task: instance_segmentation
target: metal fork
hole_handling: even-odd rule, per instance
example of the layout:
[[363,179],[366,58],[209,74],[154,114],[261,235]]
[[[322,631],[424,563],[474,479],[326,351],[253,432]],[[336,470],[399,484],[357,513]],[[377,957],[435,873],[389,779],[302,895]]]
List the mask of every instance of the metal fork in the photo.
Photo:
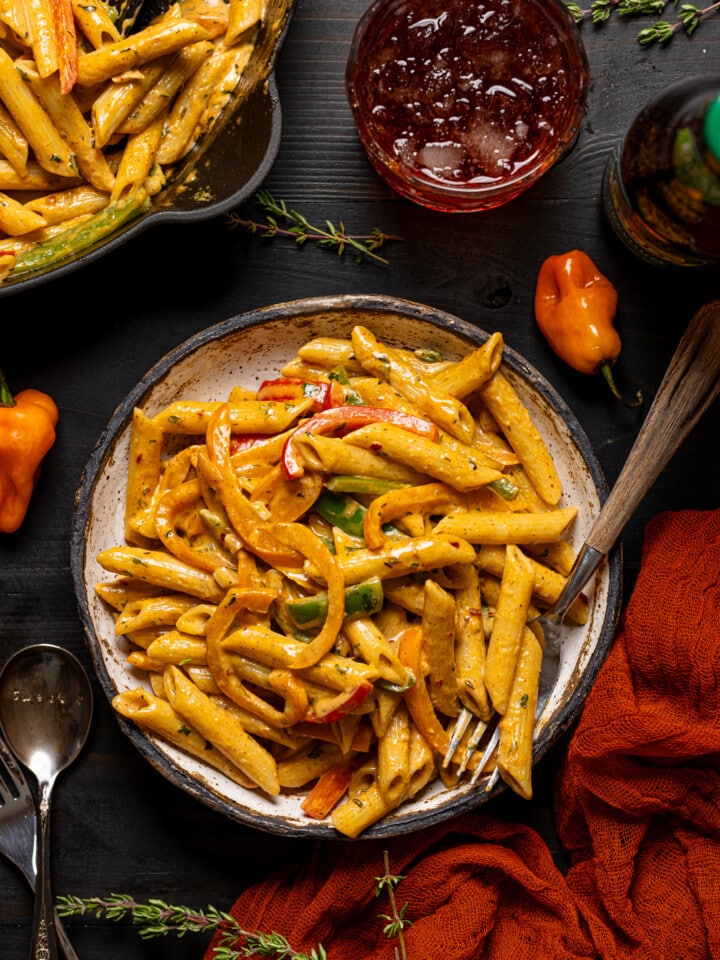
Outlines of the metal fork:
[[[579,553],[562,592],[553,605],[532,622],[543,630],[545,646],[538,692],[537,719],[541,716],[555,688],[560,669],[562,645],[561,628],[566,613],[603,562],[649,489],[720,390],[720,299],[704,305],[691,320],[677,347],[626,461],[607,499],[601,509]],[[480,736],[473,745],[471,735],[459,768],[462,774],[474,751],[482,742],[482,753],[471,777],[471,783],[476,783],[499,742],[498,715],[494,714],[489,723],[479,722],[475,731]],[[460,730],[464,721],[462,714],[456,723],[443,763],[447,763],[454,755],[464,731]],[[500,777],[496,766],[485,788],[489,792]]]
[[[37,879],[37,817],[35,801],[27,782],[19,765],[4,739],[0,736],[0,852],[19,869],[34,893]],[[79,959],[56,912],[55,923],[58,942],[67,960]]]

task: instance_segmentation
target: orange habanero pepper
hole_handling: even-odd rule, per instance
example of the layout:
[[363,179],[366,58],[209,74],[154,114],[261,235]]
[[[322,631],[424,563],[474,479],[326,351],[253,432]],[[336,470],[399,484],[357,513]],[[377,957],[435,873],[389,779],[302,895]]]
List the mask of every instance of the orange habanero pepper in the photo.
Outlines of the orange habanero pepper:
[[55,441],[55,428],[58,418],[58,409],[53,400],[46,394],[33,389],[24,390],[13,397],[3,374],[0,369],[0,532],[11,533],[16,531],[24,519],[39,472],[42,460]]
[[621,340],[613,325],[616,313],[618,297],[615,287],[597,268],[588,255],[578,249],[564,254],[548,257],[542,264],[537,278],[534,307],[537,324],[554,352],[576,371],[585,374],[601,373],[609,385],[615,397],[628,406],[635,407],[642,403],[642,394],[638,392],[636,401],[632,403],[623,400],[614,382],[611,368],[621,353]]

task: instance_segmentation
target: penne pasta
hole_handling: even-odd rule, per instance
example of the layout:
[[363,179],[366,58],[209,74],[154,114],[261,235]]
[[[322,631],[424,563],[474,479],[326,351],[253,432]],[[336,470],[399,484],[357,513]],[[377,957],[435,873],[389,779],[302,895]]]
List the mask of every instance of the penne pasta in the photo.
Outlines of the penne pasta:
[[161,141],[164,119],[162,115],[157,118],[144,130],[129,137],[125,146],[111,194],[111,201],[116,202],[144,188],[151,196],[159,192],[164,184],[164,176],[160,175],[154,183],[151,179],[153,168],[157,169],[156,161],[158,149]]
[[221,753],[270,796],[280,793],[276,762],[270,753],[248,734],[236,716],[225,710],[200,691],[178,667],[168,666],[163,675],[165,689],[169,703],[181,717],[185,719]]
[[547,503],[554,506],[558,504],[562,491],[562,484],[550,453],[527,409],[519,399],[515,390],[499,369],[480,391],[484,403],[501,428],[509,444],[518,455],[522,464],[539,496]]
[[24,208],[37,212],[44,220],[46,225],[53,225],[62,224],[77,218],[89,216],[105,209],[110,201],[108,194],[90,185],[83,185],[63,191],[43,195],[27,202]]
[[47,223],[43,216],[4,193],[0,193],[0,229],[10,236],[20,236],[45,227]]
[[531,628],[525,627],[515,675],[505,712],[499,724],[500,738],[498,748],[497,766],[501,776],[523,799],[532,799],[533,727],[538,698],[538,687],[542,658],[542,644]]
[[178,51],[186,45],[207,39],[207,33],[203,27],[193,22],[176,18],[166,18],[136,33],[79,56],[77,80],[81,85],[88,86],[101,83],[140,65]]
[[[216,769],[224,765],[268,795],[302,792],[301,810],[312,819],[327,819],[340,834],[352,838],[435,782],[453,790],[465,775],[498,773],[519,796],[532,796],[532,748],[542,647],[529,624],[561,591],[566,576],[557,568],[575,555],[566,535],[579,513],[574,505],[550,502],[524,474],[528,460],[542,464],[534,439],[507,435],[523,428],[530,414],[502,382],[502,336],[494,335],[464,363],[397,348],[391,351],[366,328],[355,328],[351,340],[320,338],[302,346],[282,369],[313,369],[312,381],[269,380],[256,389],[235,385],[224,400],[177,398],[157,411],[133,410],[124,506],[126,543],[103,549],[96,557],[99,567],[117,578],[98,582],[97,595],[109,606],[133,676],[145,672],[147,691],[118,694],[117,710],[181,748],[177,721],[185,728],[189,753],[205,737]],[[480,732],[495,712],[501,716],[498,755],[485,759],[481,749],[466,757],[471,732],[459,726],[467,714]],[[490,390],[493,418],[474,419],[475,404],[461,405],[473,422],[449,432],[450,412],[462,409],[445,398],[476,396]],[[360,364],[375,376],[332,380],[333,368]],[[571,623],[588,619],[589,601],[582,597],[567,614]],[[330,407],[317,400],[318,377],[324,386]],[[128,176],[120,162],[115,185]]]
[[23,0],[30,41],[33,51],[33,56],[41,77],[47,77],[53,74],[58,68],[57,32],[54,24],[50,0]]
[[212,49],[212,42],[202,41],[186,47],[170,58],[164,58],[152,64],[145,72],[141,95],[136,98],[135,102],[112,127],[112,132],[117,129],[122,134],[137,134],[143,132],[161,114],[165,113],[169,104],[188,79],[208,57]]
[[22,75],[22,68],[18,67],[4,49],[0,46],[0,98],[31,146],[38,164],[50,173],[68,177],[78,177],[77,163],[62,134],[55,125],[28,85],[18,80]]
[[[229,50],[213,50],[212,54],[195,70],[176,98],[169,113],[165,127],[162,146],[159,152],[158,161],[162,164],[172,164],[184,156],[193,140],[194,132],[206,107],[215,89],[225,73],[233,55]],[[202,40],[203,36],[195,39]]]
[[0,105],[0,152],[10,164],[14,170],[20,177],[24,177],[27,172],[29,153],[29,145],[27,139],[4,106]]
[[488,647],[485,668],[485,685],[494,709],[501,714],[505,713],[518,662],[520,648],[523,640],[533,588],[533,568],[529,561],[516,546],[510,544],[506,549],[506,559]]
[[[109,144],[117,131],[129,116],[145,99],[172,59],[172,54],[144,66],[143,70],[135,73],[125,81],[106,84],[101,92],[94,98],[91,109],[92,126],[96,147],[103,148]],[[148,127],[149,121],[133,132],[139,133]],[[167,108],[167,100],[162,106]]]
[[447,717],[455,717],[459,712],[455,657],[455,602],[453,596],[428,577],[424,585],[424,600],[421,622],[424,656],[427,670],[426,677],[431,701],[436,711]]
[[478,510],[471,512],[462,510],[453,512],[439,520],[435,527],[436,533],[461,535],[470,542],[484,545],[503,544],[541,544],[560,539],[567,531],[577,516],[577,508],[573,506],[540,513],[515,513],[485,512]]
[[44,192],[57,191],[76,186],[82,185],[81,177],[68,178],[49,172],[43,168],[34,160],[29,160],[25,175],[20,175],[13,165],[0,157],[0,190],[16,192]]
[[209,745],[207,739],[196,730],[190,729],[184,719],[177,714],[166,700],[153,695],[141,688],[117,694],[113,699],[112,706],[120,714],[161,737],[178,748],[198,757],[234,781],[247,788],[255,788],[255,782],[213,747]]
[[229,46],[246,37],[248,33],[258,28],[263,17],[264,0],[230,0],[229,4],[228,21],[225,37],[225,42]]
[[71,0],[74,19],[80,31],[92,48],[97,49],[120,39],[120,35],[114,20],[103,3],[88,3],[84,0]]
[[432,379],[425,380],[401,355],[386,346],[381,347],[377,338],[364,328],[358,326],[353,329],[352,343],[355,356],[367,372],[385,380],[420,411],[457,439],[465,443],[470,443],[474,437],[475,425],[471,412],[441,385]]
[[449,446],[420,436],[410,436],[408,431],[389,423],[375,423],[354,431],[344,440],[347,444],[382,451],[384,455],[420,473],[427,475],[462,491],[476,490],[502,478],[502,474],[499,470],[482,465],[471,447],[463,445],[453,449]]

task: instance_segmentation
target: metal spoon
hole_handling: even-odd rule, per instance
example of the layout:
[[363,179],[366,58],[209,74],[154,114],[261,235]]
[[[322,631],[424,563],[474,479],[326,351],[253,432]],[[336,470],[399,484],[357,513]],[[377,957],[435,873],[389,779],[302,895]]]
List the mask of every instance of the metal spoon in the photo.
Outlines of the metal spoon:
[[84,744],[91,726],[93,698],[88,676],[76,657],[61,647],[50,644],[35,644],[20,650],[10,658],[0,672],[0,726],[9,745],[19,760],[35,775],[38,788],[38,867],[30,960],[56,960],[59,956],[49,865],[50,811],[51,795],[58,774],[76,759]]

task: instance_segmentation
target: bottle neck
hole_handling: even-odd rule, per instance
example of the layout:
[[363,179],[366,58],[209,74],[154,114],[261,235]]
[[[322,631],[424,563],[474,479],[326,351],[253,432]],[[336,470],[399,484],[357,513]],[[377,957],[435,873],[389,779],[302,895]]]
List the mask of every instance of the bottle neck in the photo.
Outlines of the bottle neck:
[[715,207],[720,206],[720,93],[705,108],[702,120],[701,137],[694,134],[690,125],[681,127],[675,134],[672,151],[673,168],[676,179],[691,191],[691,196],[696,196],[703,203]]

